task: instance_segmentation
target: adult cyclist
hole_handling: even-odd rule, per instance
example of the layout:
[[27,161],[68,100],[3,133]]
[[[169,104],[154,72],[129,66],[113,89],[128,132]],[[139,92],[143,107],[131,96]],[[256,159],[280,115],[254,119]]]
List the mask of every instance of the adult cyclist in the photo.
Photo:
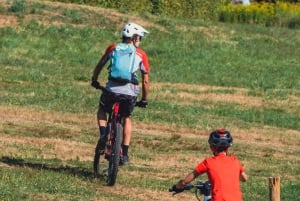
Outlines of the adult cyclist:
[[209,180],[211,184],[211,189],[212,201],[242,201],[242,194],[240,188],[240,181],[246,182],[248,178],[238,158],[234,156],[228,155],[228,148],[233,144],[233,139],[229,131],[222,129],[213,131],[210,135],[208,141],[214,156],[208,157],[198,164],[195,169],[191,172],[183,179],[179,180],[177,184],[173,186],[173,191],[177,192],[181,192],[184,186],[189,183],[193,181],[195,178],[204,173],[207,173]]
[[[147,98],[149,87],[149,76],[150,68],[147,55],[143,50],[139,48],[142,38],[149,32],[140,25],[131,22],[126,24],[122,30],[122,43],[126,43],[130,45],[134,45],[136,49],[136,53],[134,61],[133,72],[133,80],[127,83],[121,82],[117,80],[109,78],[105,88],[110,92],[115,94],[120,97],[121,110],[120,112],[123,117],[124,115],[123,139],[122,148],[123,156],[120,162],[121,165],[126,165],[129,161],[128,152],[131,138],[132,128],[132,124],[131,115],[135,105],[146,108],[148,104]],[[101,155],[104,154],[105,145],[107,140],[105,133],[106,132],[107,114],[111,111],[112,105],[114,102],[106,92],[102,92],[99,103],[99,108],[97,114],[100,136],[98,144],[95,151],[99,151]],[[100,85],[98,81],[98,76],[105,65],[110,59],[112,53],[117,44],[113,44],[108,46],[95,68],[93,72],[91,85],[96,88]],[[142,93],[141,100],[137,102],[137,97],[140,91],[137,75],[137,70],[140,70],[142,79]]]

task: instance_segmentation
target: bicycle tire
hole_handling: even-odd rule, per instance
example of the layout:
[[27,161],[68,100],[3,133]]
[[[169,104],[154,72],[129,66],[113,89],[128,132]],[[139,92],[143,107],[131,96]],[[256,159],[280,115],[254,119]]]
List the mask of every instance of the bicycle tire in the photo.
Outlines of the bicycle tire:
[[99,177],[100,175],[100,157],[101,155],[99,151],[98,150],[99,145],[98,145],[100,141],[99,140],[95,149],[95,153],[93,162],[94,174],[95,177]]
[[112,145],[112,150],[109,162],[108,175],[107,181],[107,185],[112,186],[115,184],[117,177],[120,160],[121,146],[121,145],[123,138],[123,127],[121,123],[116,123],[115,132],[115,140]]

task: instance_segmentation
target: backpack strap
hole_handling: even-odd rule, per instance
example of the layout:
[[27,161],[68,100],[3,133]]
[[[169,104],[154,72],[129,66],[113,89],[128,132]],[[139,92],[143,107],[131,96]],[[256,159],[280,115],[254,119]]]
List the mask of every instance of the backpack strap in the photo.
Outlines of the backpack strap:
[[131,58],[131,65],[130,72],[133,73],[134,66],[135,62],[136,52],[136,48],[132,45],[133,50],[132,54],[133,54]]

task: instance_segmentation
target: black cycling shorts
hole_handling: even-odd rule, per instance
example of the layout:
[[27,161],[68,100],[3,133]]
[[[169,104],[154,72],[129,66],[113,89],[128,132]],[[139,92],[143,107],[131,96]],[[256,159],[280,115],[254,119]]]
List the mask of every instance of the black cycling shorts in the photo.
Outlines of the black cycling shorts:
[[135,106],[137,99],[137,97],[128,95],[111,93],[107,92],[103,92],[101,96],[100,97],[99,107],[100,107],[107,113],[111,113],[113,104],[116,102],[120,102],[120,107],[119,111],[121,115],[122,116],[127,117],[131,115]]

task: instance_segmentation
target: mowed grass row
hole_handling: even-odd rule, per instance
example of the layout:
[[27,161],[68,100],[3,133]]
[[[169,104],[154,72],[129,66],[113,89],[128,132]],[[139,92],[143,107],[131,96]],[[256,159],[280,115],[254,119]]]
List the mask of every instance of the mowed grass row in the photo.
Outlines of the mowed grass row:
[[[131,151],[131,166],[121,168],[116,191],[106,188],[104,179],[94,179],[92,169],[92,162],[94,143],[97,138],[97,133],[92,126],[94,117],[90,115],[78,115],[70,113],[57,113],[12,107],[8,110],[2,107],[1,111],[3,120],[1,134],[1,175],[3,188],[2,197],[8,200],[31,200],[33,195],[38,200],[56,200],[61,197],[66,200],[119,200],[149,200],[145,197],[158,194],[166,196],[166,200],[169,200],[168,187],[194,166],[204,157],[211,154],[208,149],[207,138],[208,131],[201,129],[192,129],[186,128],[178,129],[167,124],[157,124],[149,125],[142,123],[135,123],[135,128]],[[299,173],[299,143],[294,139],[299,139],[298,134],[285,129],[275,130],[271,128],[253,128],[243,129],[233,128],[232,133],[236,135],[231,153],[238,155],[251,177],[250,181],[242,186],[246,200],[256,199],[261,200],[268,199],[268,190],[267,177],[280,175],[282,179],[282,197],[288,199],[292,199],[291,195],[297,196]],[[126,191],[145,193],[143,198],[133,194],[126,195]],[[194,195],[188,194],[190,200]],[[160,200],[159,196],[152,200]],[[285,138],[288,134],[292,138]],[[203,175],[200,179],[207,179]]]
[[[1,43],[0,66],[3,70],[0,77],[1,135],[0,194],[1,200],[163,200],[194,200],[193,195],[189,193],[173,198],[167,191],[168,187],[189,171],[204,157],[210,154],[207,144],[207,137],[210,130],[219,127],[224,127],[231,130],[235,138],[235,143],[232,151],[241,158],[251,179],[248,183],[242,185],[245,200],[268,200],[268,176],[282,176],[282,200],[299,200],[299,186],[299,112],[299,56],[299,31],[295,30],[270,28],[248,25],[233,25],[171,19],[160,19],[145,15],[142,23],[151,33],[142,43],[148,54],[152,68],[151,76],[152,86],[147,110],[136,109],[134,115],[134,134],[131,151],[132,164],[121,169],[117,186],[113,188],[106,187],[105,182],[93,178],[91,166],[94,146],[98,136],[95,114],[97,108],[99,92],[88,86],[93,68],[107,45],[119,40],[121,26],[129,20],[138,20],[136,16],[117,13],[119,17],[111,19],[105,10],[68,4],[26,1],[26,12],[16,13],[8,12],[5,3],[1,3],[1,16],[5,19],[16,20],[16,24],[0,28]],[[105,82],[106,75],[101,75],[101,83]]]

